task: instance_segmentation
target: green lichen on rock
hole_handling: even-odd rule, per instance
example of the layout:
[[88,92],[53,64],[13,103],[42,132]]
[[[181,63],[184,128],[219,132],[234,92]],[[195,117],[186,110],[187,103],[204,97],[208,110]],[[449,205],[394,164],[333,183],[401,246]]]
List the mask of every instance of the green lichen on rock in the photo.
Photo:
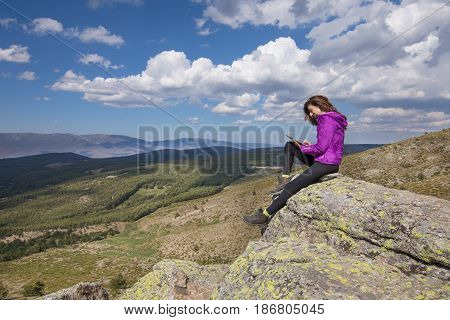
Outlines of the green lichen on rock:
[[167,259],[160,262],[153,267],[153,271],[148,274],[139,280],[134,286],[123,293],[120,299],[141,300],[155,300],[178,299],[208,299],[220,280],[228,270],[228,266],[224,265],[212,265],[202,266],[190,261],[176,260],[169,260]]
[[[336,249],[323,243],[319,245],[314,243],[296,243],[286,238],[284,242],[280,241],[268,247],[260,242],[254,242],[249,245],[237,264],[230,267],[230,272],[224,277],[213,298],[218,299],[363,299],[383,299],[416,298],[418,286],[424,291],[433,289],[437,298],[444,298],[449,294],[441,286],[442,282],[436,279],[419,276],[407,276],[398,272],[397,268],[387,263],[374,263],[367,257],[339,255]],[[265,272],[253,273],[254,267]],[[242,259],[248,260],[244,264]]]
[[[410,255],[429,263],[435,263],[446,267],[450,266],[449,238],[450,212],[450,202],[442,199],[416,194],[406,191],[390,189],[371,183],[342,176],[341,177],[322,183],[312,185],[302,190],[288,201],[289,210],[301,217],[331,223],[327,228],[332,229],[338,229],[356,238],[365,239],[378,245]],[[321,207],[316,207],[314,202],[309,202],[308,198],[317,199],[319,194],[321,199]],[[389,196],[387,199],[385,190],[389,190]]]

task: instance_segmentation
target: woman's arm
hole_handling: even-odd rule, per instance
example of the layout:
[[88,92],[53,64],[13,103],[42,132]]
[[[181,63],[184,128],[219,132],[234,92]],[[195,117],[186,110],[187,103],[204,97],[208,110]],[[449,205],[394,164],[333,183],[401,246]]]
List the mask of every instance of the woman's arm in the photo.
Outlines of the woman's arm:
[[303,145],[299,148],[303,153],[315,155],[316,154],[320,154],[326,151],[330,145],[331,142],[337,127],[336,121],[327,116],[323,116],[318,122],[317,130],[318,132],[317,143],[312,145]]

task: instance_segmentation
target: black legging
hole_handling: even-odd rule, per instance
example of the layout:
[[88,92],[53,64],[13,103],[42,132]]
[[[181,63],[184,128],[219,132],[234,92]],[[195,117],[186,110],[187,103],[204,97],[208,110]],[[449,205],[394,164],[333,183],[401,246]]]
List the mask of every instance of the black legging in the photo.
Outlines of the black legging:
[[318,181],[323,175],[338,172],[339,168],[339,165],[325,164],[315,161],[313,156],[302,153],[300,149],[291,142],[285,144],[285,165],[283,169],[283,174],[289,174],[293,165],[294,155],[301,160],[304,164],[308,165],[308,168],[296,178],[291,181],[286,185],[281,193],[272,203],[267,209],[267,212],[272,215],[282,208],[286,203],[288,199],[304,188]]
[[284,147],[284,161],[283,174],[289,175],[291,172],[292,167],[294,162],[294,158],[297,157],[301,162],[309,167],[314,163],[314,156],[309,154],[305,154],[292,142],[287,142]]

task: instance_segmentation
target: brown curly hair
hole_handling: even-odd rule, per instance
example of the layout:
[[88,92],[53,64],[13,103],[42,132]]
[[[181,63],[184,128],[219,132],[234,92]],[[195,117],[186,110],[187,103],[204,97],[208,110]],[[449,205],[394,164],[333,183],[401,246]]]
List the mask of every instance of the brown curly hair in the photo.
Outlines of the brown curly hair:
[[317,121],[316,117],[311,117],[309,114],[308,106],[311,105],[317,106],[321,111],[326,112],[337,112],[339,113],[346,119],[345,115],[341,114],[334,106],[329,100],[326,96],[320,95],[314,95],[316,96],[311,96],[304,104],[304,108],[305,120],[308,121],[313,125],[317,125]]

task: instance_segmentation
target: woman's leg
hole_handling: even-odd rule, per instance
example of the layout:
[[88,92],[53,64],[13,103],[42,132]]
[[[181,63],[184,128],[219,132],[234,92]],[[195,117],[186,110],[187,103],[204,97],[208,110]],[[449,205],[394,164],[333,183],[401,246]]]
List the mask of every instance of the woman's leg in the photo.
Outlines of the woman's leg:
[[310,167],[314,162],[314,158],[312,155],[308,155],[301,152],[300,148],[296,146],[293,142],[287,142],[284,147],[284,154],[285,158],[283,170],[283,175],[289,175],[291,172],[294,160],[294,157],[297,157],[301,162]]
[[309,185],[319,180],[319,178],[326,174],[335,173],[340,169],[338,165],[323,164],[319,162],[315,162],[314,164],[307,169],[299,176],[293,180],[288,183],[284,188],[280,195],[273,201],[271,205],[267,208],[265,213],[272,215],[282,208],[286,204],[287,200],[299,191]]

